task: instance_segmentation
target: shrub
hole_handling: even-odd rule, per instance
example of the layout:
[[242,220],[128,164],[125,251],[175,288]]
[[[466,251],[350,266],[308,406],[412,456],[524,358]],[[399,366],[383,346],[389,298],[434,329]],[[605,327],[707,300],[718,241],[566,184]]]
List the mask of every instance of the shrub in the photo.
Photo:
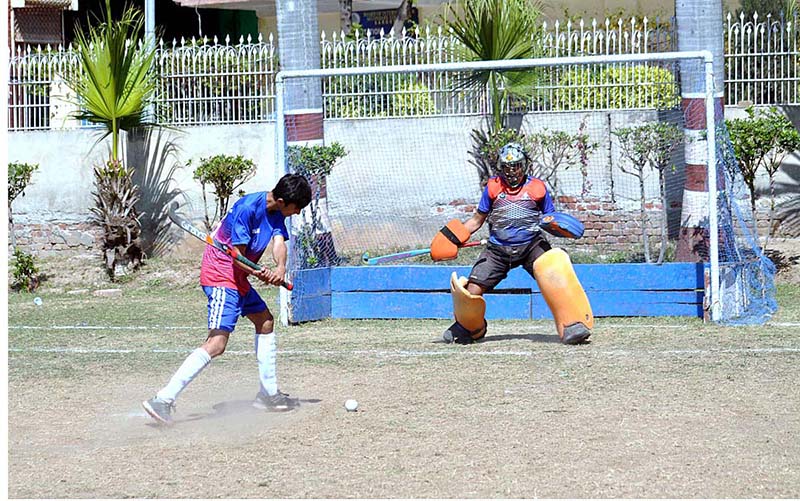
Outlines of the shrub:
[[[200,164],[194,171],[193,178],[201,183],[205,213],[205,223],[207,230],[211,231],[214,223],[221,220],[227,212],[230,198],[236,189],[254,176],[256,171],[256,167],[253,161],[245,158],[241,155],[231,156],[221,154],[208,158],[200,158]],[[208,214],[207,185],[213,186],[213,192],[217,199],[215,215],[212,219]]]
[[9,205],[13,202],[16,197],[20,195],[24,196],[24,191],[27,187],[31,179],[33,172],[37,170],[39,166],[38,164],[31,164],[15,162],[8,163],[8,199]]
[[573,166],[579,166],[582,174],[582,194],[586,195],[590,188],[588,178],[588,158],[597,147],[597,143],[592,143],[586,129],[586,119],[583,119],[576,134],[560,131],[550,131],[546,129],[539,132],[530,134],[525,144],[526,151],[528,151],[532,161],[532,174],[550,185],[551,190],[554,194],[558,193],[557,173]]
[[486,132],[481,129],[474,129],[471,134],[472,140],[472,148],[469,152],[472,158],[470,161],[476,168],[478,172],[481,187],[484,187],[490,178],[496,174],[495,172],[500,148],[505,145],[511,142],[515,142],[524,143],[524,134],[517,130],[508,128],[502,128],[492,132]]
[[431,115],[436,112],[436,106],[428,87],[420,83],[413,80],[408,80],[402,85],[398,93],[392,95],[391,100],[391,106],[394,116],[422,116]]
[[667,69],[655,66],[637,65],[630,67],[608,67],[598,70],[587,68],[574,68],[564,71],[559,80],[559,88],[556,92],[556,102],[553,109],[560,110],[608,109],[644,108],[669,109],[677,107],[680,102],[679,89],[672,72]]
[[33,255],[24,252],[18,249],[14,249],[14,260],[12,274],[13,277],[12,286],[14,290],[21,290],[25,289],[29,292],[33,292],[39,285],[38,271]]
[[326,108],[332,110],[333,117],[354,118],[396,116],[420,116],[431,115],[436,112],[436,105],[428,87],[424,83],[418,82],[414,76],[402,75],[389,80],[382,76],[368,76],[356,79],[352,77],[334,77],[329,89],[324,92],[338,94],[327,98]]
[[38,164],[30,164],[24,163],[12,162],[8,164],[8,206],[9,228],[12,247],[16,249],[16,243],[15,234],[13,230],[13,224],[12,203],[18,195],[24,196],[24,191],[29,184],[34,171],[38,169]]
[[758,110],[751,106],[746,109],[749,118],[726,120],[725,123],[730,135],[731,144],[744,180],[749,189],[751,209],[756,215],[756,175],[759,169],[765,170],[769,178],[770,209],[769,216],[771,229],[775,206],[775,177],[785,157],[800,147],[800,135],[790,120],[774,107]]
[[303,268],[311,268],[338,264],[339,260],[330,231],[323,222],[327,217],[324,213],[327,209],[325,205],[320,203],[320,199],[325,188],[325,176],[330,174],[336,162],[348,153],[340,143],[335,142],[329,145],[290,147],[288,153],[288,159],[290,167],[295,173],[302,175],[309,179],[314,189],[314,195],[307,209],[310,213],[310,218],[304,218],[298,236],[300,260]]

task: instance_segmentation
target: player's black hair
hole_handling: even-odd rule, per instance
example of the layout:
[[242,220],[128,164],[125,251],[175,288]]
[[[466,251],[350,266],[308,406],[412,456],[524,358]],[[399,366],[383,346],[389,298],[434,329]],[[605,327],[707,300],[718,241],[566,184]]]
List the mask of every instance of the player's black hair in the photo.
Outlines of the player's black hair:
[[306,178],[298,174],[285,174],[278,182],[272,191],[274,200],[283,199],[287,205],[292,204],[296,205],[300,209],[304,208],[310,203],[312,195],[309,183]]

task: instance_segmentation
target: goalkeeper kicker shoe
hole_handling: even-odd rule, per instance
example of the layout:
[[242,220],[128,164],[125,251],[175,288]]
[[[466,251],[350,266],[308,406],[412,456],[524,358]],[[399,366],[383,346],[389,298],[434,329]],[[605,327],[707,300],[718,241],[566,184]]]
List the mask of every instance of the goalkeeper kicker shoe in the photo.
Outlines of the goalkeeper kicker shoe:
[[171,415],[175,408],[175,404],[155,397],[146,401],[142,402],[142,405],[148,414],[159,423],[165,425],[172,425],[172,417]]
[[272,412],[283,412],[292,410],[299,405],[298,404],[297,400],[290,398],[288,394],[279,391],[276,394],[271,396],[261,392],[256,395],[253,405],[255,408]]

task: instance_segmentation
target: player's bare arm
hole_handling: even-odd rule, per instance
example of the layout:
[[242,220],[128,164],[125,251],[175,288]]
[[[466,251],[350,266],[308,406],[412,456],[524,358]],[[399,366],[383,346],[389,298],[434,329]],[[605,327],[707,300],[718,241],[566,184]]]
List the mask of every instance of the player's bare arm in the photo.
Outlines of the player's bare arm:
[[[265,266],[260,270],[256,270],[236,260],[233,261],[234,265],[254,276],[263,282],[273,285],[281,285],[283,278],[285,275],[285,257],[283,259],[284,265],[276,267],[274,271]],[[246,249],[246,245],[236,245],[237,250],[243,255]],[[286,248],[284,243],[284,256],[286,256]]]
[[487,215],[480,212],[476,211],[472,217],[464,223],[465,228],[472,234],[479,230],[487,219]]
[[[238,260],[234,259],[233,264],[243,270],[250,274],[255,275],[257,278],[259,275],[259,271],[256,270]],[[241,255],[244,256],[246,249],[246,245],[236,245],[234,246]]]
[[269,282],[275,285],[279,285],[285,276],[286,272],[286,266],[288,251],[283,235],[275,235],[272,243],[273,247],[272,252],[274,261],[276,266],[273,272],[277,281],[278,282]]

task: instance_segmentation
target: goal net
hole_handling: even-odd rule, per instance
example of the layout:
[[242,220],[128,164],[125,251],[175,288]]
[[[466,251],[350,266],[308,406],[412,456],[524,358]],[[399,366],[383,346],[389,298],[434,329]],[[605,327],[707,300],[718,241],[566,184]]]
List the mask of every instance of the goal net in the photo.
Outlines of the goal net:
[[[704,88],[692,90],[700,98],[688,99],[681,89],[681,61],[696,61],[694,80],[705,86],[703,53],[656,54],[397,66],[366,65],[358,68],[282,72],[278,77],[276,162],[284,171],[301,173],[312,181],[314,200],[291,224],[290,276],[306,269],[371,265],[367,259],[428,247],[436,232],[451,219],[466,220],[475,213],[488,180],[496,174],[498,149],[508,142],[519,142],[529,155],[530,175],[545,181],[557,211],[569,213],[585,223],[585,235],[577,241],[548,236],[552,244],[566,249],[575,263],[665,263],[678,260],[708,263],[706,299],[712,319],[725,322],[762,322],[775,310],[772,263],[759,251],[753,216],[746,207],[747,191],[727,139],[718,98]],[[282,299],[290,320],[292,310],[316,292],[298,280],[293,291]],[[462,249],[455,264],[471,265],[482,248]],[[385,264],[435,264],[425,254]],[[472,239],[488,237],[488,223]]]

